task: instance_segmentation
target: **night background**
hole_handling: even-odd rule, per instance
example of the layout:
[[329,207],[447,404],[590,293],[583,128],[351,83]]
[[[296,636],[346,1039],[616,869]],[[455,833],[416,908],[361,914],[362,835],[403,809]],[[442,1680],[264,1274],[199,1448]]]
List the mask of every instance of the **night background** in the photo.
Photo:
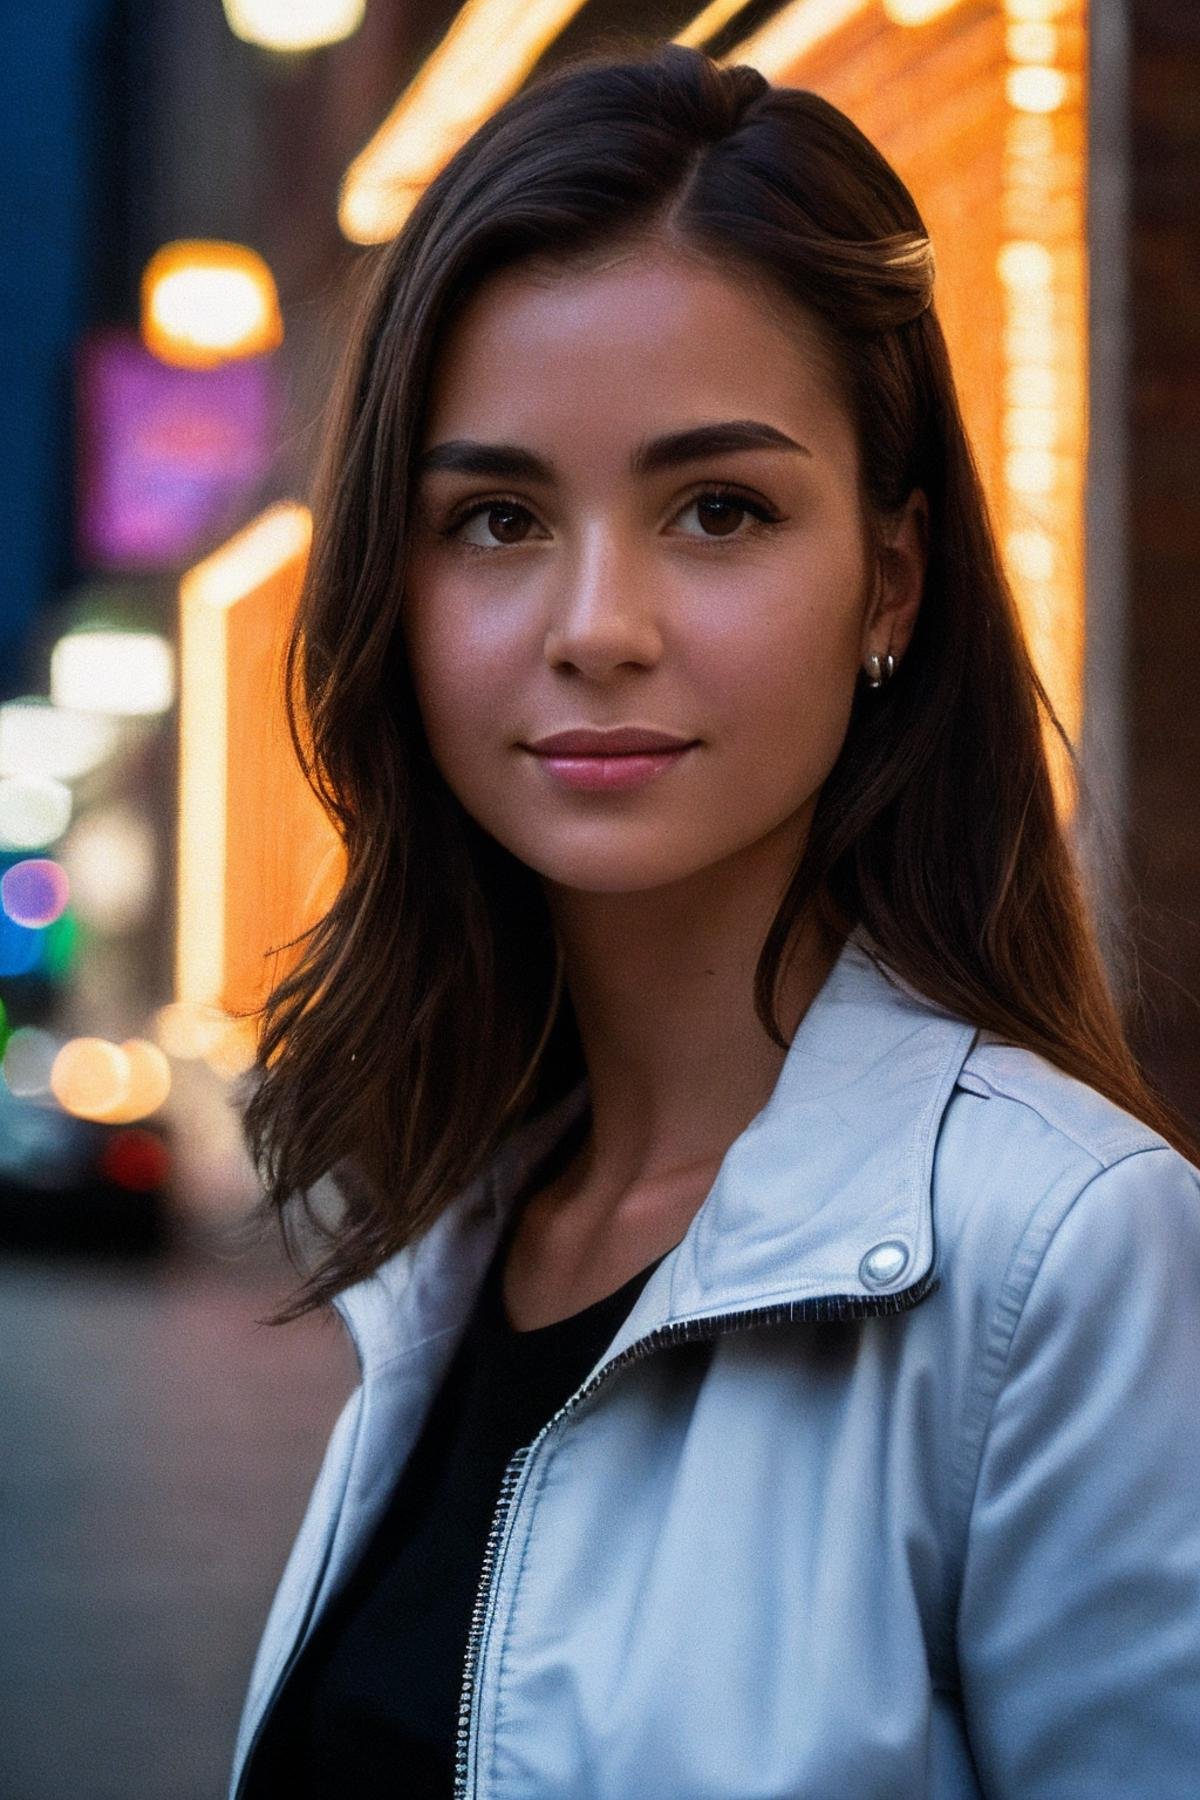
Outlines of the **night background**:
[[250,1661],[334,1417],[358,1377],[350,1344],[332,1315],[273,1330],[257,1323],[295,1284],[277,1240],[248,1221],[257,1193],[232,1098],[254,1051],[249,1012],[284,965],[277,953],[336,891],[338,845],[292,763],[280,722],[274,660],[305,566],[310,475],[355,266],[391,234],[448,151],[540,68],[611,37],[687,41],[841,105],[897,166],[924,212],[938,260],[937,302],[1031,648],[1080,757],[1088,795],[1081,807],[1059,767],[1060,793],[1106,921],[1106,948],[1134,1044],[1152,1081],[1200,1131],[1200,728],[1195,649],[1200,577],[1200,8],[1178,0],[793,0],[793,4],[429,4],[424,0],[0,0],[0,1321],[0,1800],[209,1800],[223,1795]]

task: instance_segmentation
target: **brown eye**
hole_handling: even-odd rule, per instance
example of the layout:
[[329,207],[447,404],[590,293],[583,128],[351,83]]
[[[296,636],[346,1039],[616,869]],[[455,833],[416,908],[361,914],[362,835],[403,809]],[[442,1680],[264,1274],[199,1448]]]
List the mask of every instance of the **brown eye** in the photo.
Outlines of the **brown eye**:
[[730,535],[735,531],[740,518],[747,510],[746,505],[730,497],[704,496],[695,502],[699,515],[706,525],[714,526],[715,530],[710,535]]
[[[778,522],[779,516],[764,505],[738,492],[714,489],[704,491],[687,503],[679,517],[695,510],[702,527],[700,535],[711,541],[747,537],[760,531],[769,530]],[[694,532],[684,532],[690,536],[696,536]]]
[[[501,499],[478,502],[454,518],[441,532],[444,537],[458,542],[467,550],[486,551],[522,543],[532,516],[526,508],[515,502]],[[481,528],[483,535],[467,536],[468,527],[474,532],[477,526]]]
[[492,532],[500,542],[510,542],[519,541],[521,525],[527,526],[530,515],[523,508],[508,504],[497,504],[489,507],[486,512],[485,519],[488,530]]

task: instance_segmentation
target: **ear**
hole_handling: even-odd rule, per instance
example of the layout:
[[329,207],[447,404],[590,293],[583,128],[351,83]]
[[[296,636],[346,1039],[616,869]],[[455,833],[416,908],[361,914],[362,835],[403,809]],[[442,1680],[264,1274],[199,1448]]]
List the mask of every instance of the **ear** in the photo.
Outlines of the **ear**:
[[875,595],[864,622],[861,650],[863,659],[873,650],[882,654],[889,652],[900,662],[914,629],[923,592],[928,553],[929,509],[926,494],[919,488],[912,490],[901,512],[886,531]]

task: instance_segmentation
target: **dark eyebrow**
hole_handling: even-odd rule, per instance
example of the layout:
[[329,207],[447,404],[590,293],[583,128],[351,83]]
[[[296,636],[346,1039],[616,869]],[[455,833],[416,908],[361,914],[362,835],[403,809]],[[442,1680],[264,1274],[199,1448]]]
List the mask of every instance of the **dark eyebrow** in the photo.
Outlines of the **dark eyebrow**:
[[[635,450],[630,462],[633,474],[646,474],[717,455],[763,448],[793,451],[811,457],[812,451],[771,425],[753,420],[735,420],[697,426],[647,440]],[[495,479],[553,482],[553,466],[534,452],[517,445],[458,439],[444,442],[423,452],[416,463],[417,476],[436,471],[449,471]]]

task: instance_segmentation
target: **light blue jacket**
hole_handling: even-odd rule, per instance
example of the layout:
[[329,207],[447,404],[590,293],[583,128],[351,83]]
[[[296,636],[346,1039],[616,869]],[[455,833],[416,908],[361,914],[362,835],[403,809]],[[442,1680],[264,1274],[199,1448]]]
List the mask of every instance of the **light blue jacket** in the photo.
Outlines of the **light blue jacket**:
[[[1107,1800],[1196,1800],[1200,1793],[1200,1171],[1142,1123],[1033,1053],[992,1042],[877,970],[855,933],[802,1021],[769,1102],[729,1149],[706,1200],[580,1388],[507,1467],[484,1559],[461,1691],[456,1800]],[[362,1380],[340,1415],[266,1624],[241,1721],[230,1795],[280,1681],[378,1520],[453,1354],[520,1179],[586,1101],[586,1083],[524,1129],[422,1237],[335,1301],[356,1347]]]

